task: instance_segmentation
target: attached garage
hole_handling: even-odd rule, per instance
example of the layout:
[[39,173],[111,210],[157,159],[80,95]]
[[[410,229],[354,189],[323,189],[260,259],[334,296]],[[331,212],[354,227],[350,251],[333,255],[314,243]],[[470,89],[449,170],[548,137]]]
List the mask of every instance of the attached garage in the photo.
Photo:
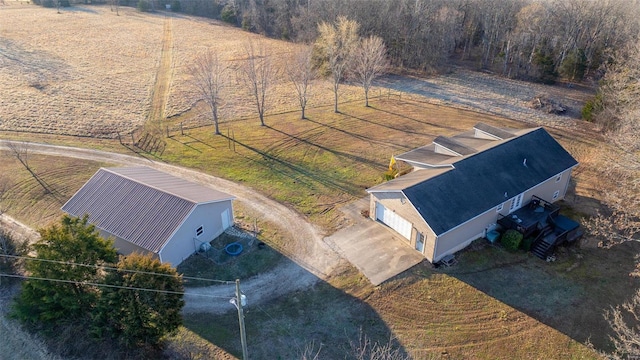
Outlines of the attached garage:
[[408,240],[412,239],[411,238],[412,228],[412,224],[393,211],[388,209],[382,204],[380,202],[376,202],[376,220],[380,221],[394,230],[400,234]]

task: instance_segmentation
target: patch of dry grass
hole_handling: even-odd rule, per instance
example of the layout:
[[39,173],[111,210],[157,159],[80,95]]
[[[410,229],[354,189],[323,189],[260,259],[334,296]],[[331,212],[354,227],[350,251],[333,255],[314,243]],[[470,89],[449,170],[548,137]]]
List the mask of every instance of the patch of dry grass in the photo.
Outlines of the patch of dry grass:
[[74,7],[63,9],[61,15],[54,10],[36,6],[12,4],[0,7],[0,53],[5,55],[0,57],[0,92],[4,94],[0,99],[0,129],[61,134],[97,136],[114,136],[116,131],[128,131],[144,123],[161,48],[163,15],[141,15],[133,9],[122,7],[120,17],[110,12],[108,6]]
[[101,166],[107,166],[104,164],[70,158],[35,155],[29,155],[29,165],[42,181],[48,186],[49,192],[36,181],[22,165],[6,151],[0,151],[0,179],[9,185],[0,204],[5,211],[17,220],[35,229],[46,226],[50,223],[58,220],[64,214],[60,208]]
[[[110,11],[108,6],[77,6],[66,8],[59,14],[53,9],[12,3],[0,8],[0,53],[6,54],[0,58],[0,92],[12,95],[0,97],[0,129],[38,133],[107,137],[115,137],[117,132],[128,133],[144,124],[149,113],[164,40],[169,42],[170,73],[167,77],[169,92],[166,102],[166,117],[178,115],[191,108],[196,102],[197,96],[189,84],[188,65],[199,52],[209,49],[217,52],[228,65],[228,86],[224,92],[221,116],[223,120],[254,116],[255,111],[248,93],[242,86],[237,70],[246,58],[245,46],[251,40],[255,46],[265,46],[273,57],[273,65],[282,70],[275,80],[267,102],[267,113],[277,113],[298,109],[293,87],[283,73],[288,57],[299,46],[287,42],[264,38],[216,21],[169,13],[143,14],[130,7],[120,7],[120,17]],[[327,81],[317,80],[312,87],[309,107],[332,104],[331,86]],[[361,88],[343,85],[340,100],[359,99],[363,97]],[[200,110],[182,122],[205,123],[209,121],[205,111]],[[166,23],[171,36],[162,35]]]

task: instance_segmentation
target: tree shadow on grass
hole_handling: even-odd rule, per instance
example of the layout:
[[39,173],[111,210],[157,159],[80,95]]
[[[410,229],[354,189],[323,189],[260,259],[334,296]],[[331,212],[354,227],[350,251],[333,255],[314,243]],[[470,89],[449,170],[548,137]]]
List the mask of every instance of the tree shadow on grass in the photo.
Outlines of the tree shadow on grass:
[[273,131],[288,137],[300,143],[317,148],[323,151],[331,153],[339,157],[347,159],[356,162],[369,165],[370,166],[375,166],[379,165],[379,163],[358,155],[332,149],[318,144],[303,138],[299,137],[298,135],[290,134],[278,129],[266,125],[266,127]]
[[[334,126],[327,123],[322,123],[311,118],[312,117],[307,117],[305,120],[316,124],[352,137],[356,140],[367,142],[371,145],[385,146],[387,147],[392,146],[396,146],[399,144],[396,144],[381,140],[371,137],[363,135]],[[362,119],[351,116],[344,114],[356,120],[360,121]],[[401,146],[408,149],[412,147],[402,144]]]
[[[374,121],[353,115],[343,112],[340,113],[346,117],[347,117],[359,120],[364,122],[382,127],[391,130],[400,132],[405,134],[427,136],[433,136],[430,134],[409,129],[405,127],[392,126],[392,125],[384,123]],[[388,112],[390,114],[397,116],[401,116],[397,114]],[[402,137],[399,137],[398,140],[402,140]],[[381,110],[377,108],[373,109]]]
[[[484,240],[479,240],[482,249],[463,251],[458,255],[459,261],[455,267],[442,269],[443,272],[464,282],[484,293],[502,302],[555,329],[581,343],[591,342],[597,349],[608,351],[611,347],[609,336],[613,334],[609,325],[603,316],[604,312],[629,300],[640,286],[640,278],[629,276],[636,268],[636,258],[640,251],[640,242],[629,242],[618,245],[610,249],[598,248],[596,240],[585,235],[578,245],[567,247],[559,247],[556,252],[556,262],[547,262],[525,252],[510,253],[498,246],[489,246]],[[581,199],[584,203],[589,199]]]
[[[371,106],[371,108],[381,112],[385,113],[415,122],[421,125],[427,125],[435,127],[439,129],[446,129],[454,131],[458,131],[460,129],[448,126],[445,126],[441,123],[430,122],[424,120],[418,119],[395,112],[391,112],[380,107]],[[406,106],[410,105],[416,107],[421,107],[420,102],[416,101],[409,102],[405,102]],[[418,135],[435,136],[434,134],[426,133],[422,133],[414,132]],[[400,131],[405,131],[407,130],[401,129],[397,129]],[[429,105],[432,107],[440,105]],[[429,109],[425,107],[425,110]]]
[[[270,171],[290,178],[295,181],[308,186],[312,187],[315,183],[319,183],[328,188],[340,191],[349,194],[354,194],[361,189],[354,188],[354,184],[347,180],[342,180],[336,177],[329,176],[327,171],[323,170],[315,170],[275,156],[236,139],[229,139],[240,147],[244,148],[261,156],[261,160],[244,156],[249,160],[258,162],[270,169]],[[228,139],[226,135],[220,135]],[[310,181],[306,181],[305,178],[310,179]]]
[[202,151],[190,145],[191,142],[185,142],[178,140],[174,137],[173,136],[168,138],[169,139],[178,143],[190,149],[199,153],[202,153]]
[[[395,339],[392,331],[379,316],[367,303],[324,281],[316,279],[315,284],[305,288],[300,288],[264,302],[252,303],[252,295],[250,291],[245,292],[249,303],[244,309],[249,358],[264,359],[299,359],[306,350],[313,349],[312,353],[319,351],[321,359],[355,358],[352,348],[360,343],[360,337],[364,336],[371,341],[384,345],[389,344],[401,354],[406,355],[406,351]],[[204,313],[185,314],[184,321],[185,327],[217,346],[238,357],[242,355],[237,311],[233,305],[229,304],[229,311],[219,315]],[[344,276],[357,277],[356,281],[363,281],[356,272]],[[282,286],[274,278],[272,286]]]

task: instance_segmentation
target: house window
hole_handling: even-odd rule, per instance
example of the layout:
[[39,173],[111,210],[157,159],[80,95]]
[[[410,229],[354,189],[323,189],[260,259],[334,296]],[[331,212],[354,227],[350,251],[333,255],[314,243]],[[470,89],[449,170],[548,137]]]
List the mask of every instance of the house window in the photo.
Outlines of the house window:
[[559,190],[558,190],[554,192],[553,197],[552,199],[555,200],[559,197]]
[[201,226],[196,229],[196,237],[200,237],[203,234],[204,230],[203,226]]
[[521,193],[512,199],[509,211],[510,213],[520,208],[521,207],[524,193]]
[[501,204],[497,206],[496,211],[497,212],[498,212],[502,211],[504,207],[504,203],[501,203]]
[[559,174],[556,178],[555,181],[556,183],[561,181],[562,175],[563,174]]

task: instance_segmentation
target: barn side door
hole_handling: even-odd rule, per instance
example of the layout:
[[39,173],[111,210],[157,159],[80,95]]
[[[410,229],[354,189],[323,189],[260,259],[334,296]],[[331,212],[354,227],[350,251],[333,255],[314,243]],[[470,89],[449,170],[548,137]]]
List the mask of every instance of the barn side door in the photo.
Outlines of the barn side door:
[[230,226],[230,214],[229,209],[225,209],[222,213],[221,215],[222,225],[223,230],[229,228]]

